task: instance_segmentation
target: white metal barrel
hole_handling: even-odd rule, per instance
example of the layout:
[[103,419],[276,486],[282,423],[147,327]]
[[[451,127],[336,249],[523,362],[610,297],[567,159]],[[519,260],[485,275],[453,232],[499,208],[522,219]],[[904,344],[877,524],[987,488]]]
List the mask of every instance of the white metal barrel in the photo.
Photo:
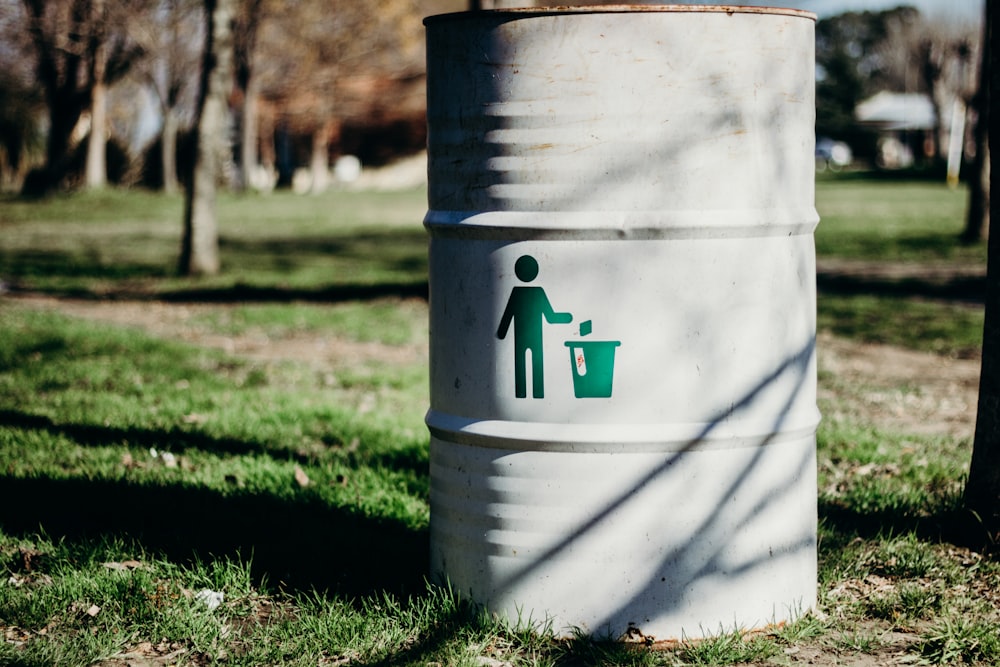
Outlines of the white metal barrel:
[[713,6],[618,6],[464,13],[427,18],[430,280],[431,567],[434,575],[471,599],[518,623],[550,624],[559,634],[581,631],[601,636],[695,637],[789,621],[814,606],[816,597],[816,428],[814,198],[814,15],[796,10]]

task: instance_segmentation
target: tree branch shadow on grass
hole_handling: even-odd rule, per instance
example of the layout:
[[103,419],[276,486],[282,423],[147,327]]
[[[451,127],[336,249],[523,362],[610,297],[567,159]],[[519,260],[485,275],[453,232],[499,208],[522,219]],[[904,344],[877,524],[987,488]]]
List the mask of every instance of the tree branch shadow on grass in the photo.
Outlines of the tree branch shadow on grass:
[[236,284],[231,286],[191,288],[160,291],[126,285],[112,289],[96,291],[80,287],[39,289],[24,287],[16,282],[6,285],[6,290],[13,294],[35,294],[64,299],[160,301],[175,303],[287,303],[294,302],[331,303],[374,300],[385,298],[417,298],[428,301],[429,288],[426,279],[410,282],[382,282],[371,284],[333,284],[309,288]]
[[883,509],[860,509],[820,496],[818,510],[821,527],[829,533],[834,543],[826,545],[826,550],[835,549],[856,538],[871,539],[912,533],[925,542],[954,544],[996,557],[1000,557],[996,540],[978,518],[963,507],[960,496],[951,504],[945,503],[929,512],[924,508],[905,506]]
[[[386,297],[427,298],[426,234],[423,229],[406,230],[389,229],[357,233],[351,236],[317,235],[292,238],[274,237],[245,239],[221,237],[225,261],[233,267],[254,267],[254,278],[271,282],[251,285],[241,282],[237,270],[227,284],[209,286],[196,282],[164,287],[162,282],[176,277],[168,265],[159,260],[110,260],[96,247],[75,251],[55,249],[30,249],[4,255],[1,251],[4,267],[0,282],[12,293],[35,293],[58,298],[154,300],[207,303],[308,301],[321,302],[374,299]],[[293,287],[282,282],[306,267],[329,267],[329,273],[334,279],[328,282],[309,282],[307,286]],[[377,275],[396,277],[389,280],[376,278],[365,283],[349,272],[357,259]],[[35,284],[42,276],[48,281],[59,279],[54,285]],[[142,244],[143,239],[125,239],[123,243]],[[224,268],[221,278],[225,280],[227,272]]]
[[401,594],[422,592],[427,568],[428,531],[416,530],[392,519],[371,517],[313,500],[291,501],[260,494],[240,493],[225,494],[192,486],[142,485],[123,480],[102,480],[5,477],[0,484],[0,523],[7,532],[26,535],[42,532],[50,536],[78,538],[119,535],[139,542],[147,549],[181,562],[227,557],[251,560],[254,574],[271,584],[304,590],[326,590],[351,597],[384,591]]
[[827,294],[850,296],[866,295],[901,298],[910,297],[953,301],[957,303],[984,304],[986,283],[984,275],[960,275],[945,277],[910,275],[898,278],[886,276],[868,275],[820,269],[817,273],[817,288],[820,295]]
[[[255,575],[271,584],[295,589],[328,591],[349,596],[361,596],[385,591],[402,595],[424,592],[430,539],[426,528],[416,529],[390,517],[367,516],[354,508],[333,506],[317,498],[288,499],[236,489],[224,492],[181,483],[42,477],[25,478],[0,475],[0,525],[5,531],[26,536],[41,532],[50,536],[77,538],[119,536],[136,540],[145,548],[179,562],[227,557],[250,561]],[[16,428],[42,430],[63,435],[85,445],[127,441],[153,447],[194,448],[237,455],[263,451],[297,461],[300,457],[295,452],[266,450],[259,444],[216,439],[203,434],[54,424],[49,419],[8,410],[0,412],[0,424]],[[426,469],[426,461],[414,452],[373,452],[370,463],[396,469]]]
[[424,281],[391,283],[381,282],[376,284],[332,285],[313,288],[295,288],[272,286],[254,286],[237,284],[231,287],[174,290],[153,295],[154,299],[171,302],[232,303],[256,302],[254,303],[296,301],[330,303],[349,301],[373,300],[390,297],[428,299],[428,282]]
[[[429,537],[427,529],[413,529],[396,520],[367,516],[312,499],[293,501],[255,493],[224,494],[195,486],[142,484],[121,480],[16,478],[0,475],[0,529],[27,537],[41,532],[51,537],[92,538],[119,536],[136,541],[146,550],[181,563],[227,557],[251,562],[254,578],[286,590],[334,593],[350,597],[366,597],[389,593],[402,596],[427,594]],[[126,440],[148,446],[181,445],[210,451],[240,453],[261,445],[216,439],[203,434],[157,433],[153,430],[57,424],[46,417],[10,410],[0,410],[0,426],[43,430],[69,437],[86,446]],[[468,600],[457,600],[455,608],[422,633],[419,640],[370,664],[389,665],[422,660],[450,642],[470,624],[475,624],[481,610]],[[425,448],[419,453],[395,450],[378,454],[379,463],[394,469],[408,468],[428,474]]]
[[[204,433],[177,429],[151,429],[131,427],[100,426],[91,424],[59,424],[48,417],[15,410],[0,409],[0,425],[21,429],[43,430],[53,435],[62,435],[81,445],[90,446],[106,445],[110,443],[131,443],[164,451],[180,452],[186,449],[193,449],[218,455],[241,456],[251,454],[264,454],[276,460],[293,462],[305,465],[316,463],[316,455],[287,448],[276,448],[262,442],[254,442],[232,438],[221,438]],[[393,470],[425,473],[428,465],[426,447],[410,447],[376,452],[350,453],[351,460],[360,460],[369,465],[380,465]],[[333,456],[338,456],[337,449],[348,443],[326,444],[333,449]]]

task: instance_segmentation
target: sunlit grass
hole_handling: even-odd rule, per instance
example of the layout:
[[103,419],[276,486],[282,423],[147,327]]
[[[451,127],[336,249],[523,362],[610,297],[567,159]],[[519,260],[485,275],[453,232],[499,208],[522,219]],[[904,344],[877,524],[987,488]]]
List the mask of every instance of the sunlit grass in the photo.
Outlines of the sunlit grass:
[[851,295],[819,293],[818,302],[818,329],[860,341],[893,345],[958,358],[976,358],[981,353],[984,316],[984,309],[982,305],[865,294]]
[[[180,235],[180,201],[138,191],[77,195],[36,202],[0,200],[0,279],[14,288],[48,295],[214,301],[165,333],[87,321],[0,297],[0,665],[151,663],[261,665],[577,665],[786,664],[802,652],[819,651],[841,662],[993,665],[1000,662],[1000,563],[947,541],[958,512],[972,440],[880,429],[842,405],[836,378],[829,377],[818,440],[820,529],[819,610],[789,624],[755,633],[724,627],[708,641],[658,644],[607,642],[511,627],[481,612],[458,592],[426,584],[428,489],[427,366],[427,303],[407,290],[426,281],[425,193],[333,193],[316,198],[289,195],[225,197],[220,207],[224,272],[217,278],[189,282],[172,274]],[[824,180],[818,188],[820,258],[887,263],[975,264],[984,258],[984,247],[958,244],[964,197],[935,184]],[[819,294],[819,328],[843,336],[961,357],[975,357],[983,319],[977,306],[897,292]],[[381,354],[287,359],[242,356],[182,341],[178,326],[206,335],[285,343],[301,336],[324,337],[344,347],[377,346]],[[223,594],[220,606],[210,610],[201,591]],[[902,648],[889,640],[895,633],[913,638]]]
[[965,188],[951,190],[942,182],[869,180],[842,178],[817,182],[816,204],[821,220],[816,232],[817,253],[821,257],[836,257],[883,262],[954,262],[960,265],[976,264],[985,267],[986,251],[985,244],[963,245],[959,238],[964,226],[968,195]]
[[389,193],[337,192],[315,197],[300,197],[284,191],[272,195],[222,196],[218,206],[220,250],[223,274],[193,282],[175,275],[181,240],[182,200],[143,192],[108,191],[61,196],[37,203],[7,197],[0,201],[0,278],[17,288],[87,295],[130,294],[135,296],[191,291],[267,288],[275,299],[295,290],[321,291],[332,286],[418,285],[426,281],[426,235],[421,225],[426,205],[426,191],[417,189]]

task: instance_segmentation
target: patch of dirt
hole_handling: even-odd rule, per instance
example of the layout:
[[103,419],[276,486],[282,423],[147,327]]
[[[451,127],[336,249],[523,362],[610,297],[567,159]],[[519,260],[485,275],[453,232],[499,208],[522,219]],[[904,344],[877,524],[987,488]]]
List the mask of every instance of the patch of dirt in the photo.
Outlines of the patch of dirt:
[[18,303],[43,309],[56,310],[64,314],[92,321],[137,328],[157,337],[182,341],[195,345],[219,349],[233,355],[261,361],[289,361],[306,362],[318,367],[332,367],[344,362],[380,361],[389,364],[413,364],[427,358],[427,343],[404,345],[388,345],[375,342],[359,342],[319,333],[297,331],[281,336],[269,335],[261,331],[231,335],[215,333],[199,323],[199,318],[233,306],[200,303],[180,304],[153,301],[85,300],[61,299],[38,296],[17,297]]
[[[820,380],[818,387],[820,400],[836,398],[841,410],[876,427],[916,434],[970,437],[974,433],[981,359],[955,359],[884,345],[857,342],[827,334],[820,334],[817,343]],[[833,417],[846,415],[837,412]]]
[[[861,343],[823,333],[818,338],[819,399],[838,406],[839,412],[826,417],[850,416],[879,428],[929,435],[971,436],[974,430],[980,367],[980,359],[954,359],[883,345]],[[105,301],[58,299],[40,296],[17,297],[19,303],[99,322],[135,327],[156,336],[219,349],[233,355],[264,361],[286,360],[309,363],[319,367],[334,367],[342,363],[374,361],[412,365],[428,358],[426,342],[401,346],[353,341],[316,332],[291,332],[284,336],[267,335],[262,331],[224,336],[198,323],[202,317],[230,306],[215,304],[181,304],[151,301]]]
[[937,264],[930,262],[913,263],[876,261],[835,258],[817,258],[817,274],[821,276],[854,278],[870,281],[892,281],[919,280],[927,284],[940,285],[963,280],[986,280],[986,265],[958,265],[952,262],[944,262]]

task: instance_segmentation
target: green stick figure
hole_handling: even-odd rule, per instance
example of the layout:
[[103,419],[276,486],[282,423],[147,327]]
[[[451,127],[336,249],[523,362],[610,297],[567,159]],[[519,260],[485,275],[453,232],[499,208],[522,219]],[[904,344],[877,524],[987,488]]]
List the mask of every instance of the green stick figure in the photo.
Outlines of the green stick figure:
[[[497,337],[504,339],[513,320],[514,325],[515,371],[515,393],[517,398],[526,398],[526,352],[531,351],[532,375],[532,393],[534,398],[544,398],[544,371],[542,343],[543,316],[549,323],[572,323],[572,314],[555,312],[541,286],[515,286],[512,291],[498,328]],[[531,255],[523,255],[515,263],[515,274],[524,283],[530,282],[536,278],[539,270],[537,261]]]

